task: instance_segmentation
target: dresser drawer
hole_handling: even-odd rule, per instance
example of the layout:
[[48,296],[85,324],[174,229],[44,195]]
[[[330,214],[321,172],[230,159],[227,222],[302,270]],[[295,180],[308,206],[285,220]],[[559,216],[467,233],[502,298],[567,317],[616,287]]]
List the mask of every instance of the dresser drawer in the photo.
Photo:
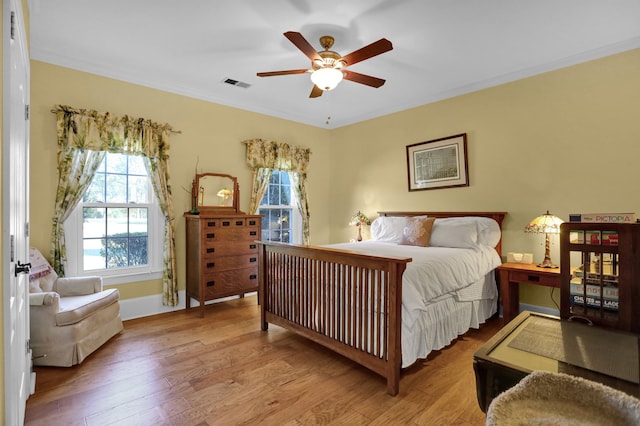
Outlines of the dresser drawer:
[[256,291],[258,287],[258,271],[257,267],[217,272],[204,274],[205,299],[208,300],[226,296],[227,295],[242,293],[243,292]]
[[233,227],[231,228],[227,228],[207,229],[202,235],[205,245],[207,242],[219,240],[228,241],[239,240],[252,241],[260,239],[260,230],[252,227]]
[[257,244],[254,240],[246,241],[236,241],[214,240],[208,240],[204,242],[202,251],[203,255],[202,259],[209,259],[209,255],[218,255],[222,256],[252,254],[257,253]]
[[257,253],[250,255],[231,255],[227,256],[217,255],[204,255],[202,263],[202,269],[205,274],[212,272],[225,271],[225,270],[236,269],[249,268],[257,265],[258,257]]
[[206,232],[223,228],[230,228],[245,227],[247,222],[245,218],[211,218],[209,219],[201,219],[202,229]]

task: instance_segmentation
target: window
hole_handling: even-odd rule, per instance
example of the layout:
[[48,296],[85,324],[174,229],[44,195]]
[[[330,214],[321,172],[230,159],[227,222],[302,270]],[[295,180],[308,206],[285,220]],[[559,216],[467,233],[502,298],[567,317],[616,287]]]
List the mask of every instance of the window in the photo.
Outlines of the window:
[[162,252],[163,218],[144,164],[144,157],[123,154],[107,153],[95,174],[90,186],[79,204],[66,222],[68,269],[69,273],[75,275],[102,275],[108,284],[112,284],[157,278],[162,277]]
[[273,170],[267,190],[260,204],[259,214],[263,215],[262,224],[262,240],[289,243],[301,243],[302,239],[302,220],[296,203],[297,201],[295,193],[292,189],[288,172]]

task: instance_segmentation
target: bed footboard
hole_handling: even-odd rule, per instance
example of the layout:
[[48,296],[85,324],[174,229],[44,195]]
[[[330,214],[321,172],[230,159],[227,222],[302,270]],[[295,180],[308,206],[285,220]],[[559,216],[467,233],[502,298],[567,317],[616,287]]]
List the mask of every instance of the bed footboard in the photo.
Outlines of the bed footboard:
[[266,331],[269,323],[281,326],[306,337],[370,369],[386,378],[388,394],[394,395],[398,394],[401,365],[401,325],[402,275],[410,258],[379,257],[348,251],[319,247],[268,242],[259,242],[259,295],[261,310],[261,328]]

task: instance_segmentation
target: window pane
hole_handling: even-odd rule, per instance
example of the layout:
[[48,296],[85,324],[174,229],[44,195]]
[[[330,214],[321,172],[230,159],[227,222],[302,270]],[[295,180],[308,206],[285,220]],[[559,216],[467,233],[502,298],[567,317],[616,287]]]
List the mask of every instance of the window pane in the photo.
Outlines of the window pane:
[[83,242],[83,264],[84,270],[88,270],[105,269],[106,265],[106,260],[103,248],[105,241],[104,239],[85,239]]
[[280,183],[280,172],[275,170],[273,170],[270,179],[270,184],[274,184],[276,185]]
[[126,175],[118,175],[108,174],[106,177],[106,203],[127,203],[126,197],[127,193],[126,189],[127,177]]
[[144,158],[141,156],[132,156],[134,155],[128,157],[129,165],[128,171],[129,175],[136,175],[147,176],[147,172],[146,168],[144,164]]
[[127,162],[128,156],[124,154],[107,153],[105,157],[106,163],[106,172],[110,173],[127,174]]
[[262,228],[262,240],[285,242],[291,242],[291,219],[292,209],[272,209],[260,209],[259,214],[263,215]]
[[107,236],[110,237],[126,235],[128,232],[128,208],[107,208]]
[[129,233],[131,234],[142,235],[146,236],[148,232],[148,208],[129,208]]
[[129,239],[129,266],[137,266],[144,265],[148,264],[148,238],[145,236],[139,236],[133,237]]
[[269,199],[268,204],[271,205],[279,205],[280,196],[279,191],[279,186],[275,185],[269,185]]
[[107,269],[124,267],[128,266],[129,246],[128,238],[124,237],[117,238],[107,238],[106,243],[106,249]]
[[131,176],[131,174],[128,178],[128,203],[148,203],[149,187],[149,180],[147,176]]
[[281,211],[280,226],[281,230],[280,231],[281,235],[280,236],[280,241],[286,243],[291,243],[291,215],[292,209],[284,209]]
[[97,203],[98,202],[105,202],[105,173],[96,173],[89,187],[83,197],[83,202]]
[[83,238],[98,238],[106,235],[106,216],[105,218],[106,208],[83,208]]
[[286,186],[282,185],[280,189],[280,199],[278,204],[281,205],[289,205],[291,204],[290,199],[291,201],[290,192],[290,186]]

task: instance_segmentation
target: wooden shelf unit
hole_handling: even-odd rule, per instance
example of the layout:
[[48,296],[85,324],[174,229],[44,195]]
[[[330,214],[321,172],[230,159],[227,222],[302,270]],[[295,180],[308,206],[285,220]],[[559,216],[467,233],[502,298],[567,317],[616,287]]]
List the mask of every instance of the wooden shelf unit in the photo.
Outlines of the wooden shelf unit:
[[632,223],[600,223],[566,222],[561,225],[560,242],[561,286],[561,307],[560,311],[562,319],[581,320],[597,325],[640,333],[640,234],[640,224]]

